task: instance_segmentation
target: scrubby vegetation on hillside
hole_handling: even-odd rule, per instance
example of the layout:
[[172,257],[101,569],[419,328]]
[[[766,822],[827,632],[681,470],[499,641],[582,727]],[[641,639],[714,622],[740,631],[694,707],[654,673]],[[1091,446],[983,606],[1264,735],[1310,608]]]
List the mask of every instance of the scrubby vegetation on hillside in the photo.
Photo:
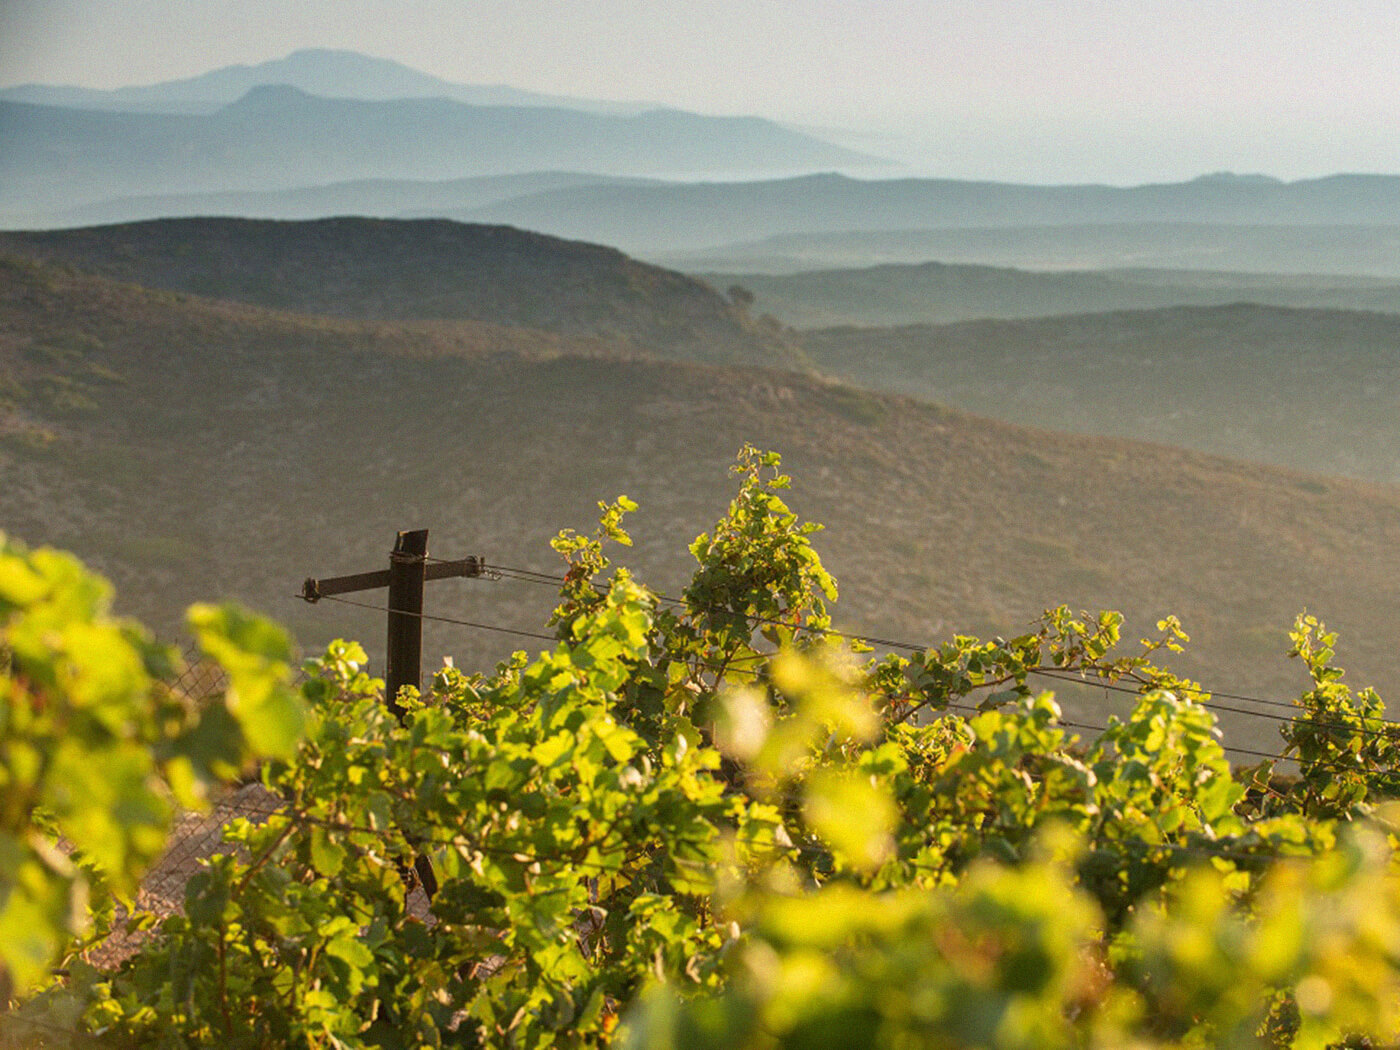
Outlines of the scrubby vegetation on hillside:
[[549,237],[505,226],[469,225],[441,220],[328,219],[310,222],[194,218],[32,233],[0,233],[0,251],[49,263],[63,263],[122,282],[305,313],[371,320],[466,320],[549,331],[561,336],[603,339],[634,352],[736,363],[795,365],[801,354],[775,327],[755,323],[718,292],[699,280],[633,260],[613,248]]
[[[1376,694],[1346,687],[1325,627],[1300,616],[1291,639],[1309,682],[1290,714],[1279,751],[1298,771],[1284,777],[1271,757],[1231,766],[1204,693],[1154,663],[1187,641],[1172,619],[1139,646],[1120,646],[1121,616],[1050,611],[1033,631],[1005,640],[956,635],[901,657],[873,655],[830,629],[836,585],[788,505],[777,456],[744,449],[728,513],[691,545],[695,573],[678,598],[667,601],[609,559],[631,501],[605,506],[597,533],[555,538],[567,569],[548,648],[477,675],[446,666],[397,723],[355,645],[334,643],[297,699],[288,692],[285,638],[271,626],[230,609],[200,608],[192,618],[208,653],[231,671],[232,688],[203,712],[170,704],[167,659],[136,631],[105,616],[101,588],[62,556],[7,545],[0,555],[0,688],[11,716],[0,727],[6,793],[34,803],[1,812],[0,930],[25,923],[28,937],[0,939],[0,968],[21,1003],[0,1019],[0,1045],[61,1046],[92,1032],[96,1045],[624,1047],[1102,1048],[1208,1046],[1309,1050],[1392,1041],[1400,1027],[1400,884],[1396,872],[1397,733]],[[111,907],[160,847],[170,820],[160,784],[198,804],[197,784],[233,776],[254,754],[267,756],[257,776],[282,805],[261,824],[238,820],[225,831],[229,848],[189,882],[182,915],[126,917],[152,933],[117,970],[95,969],[83,955],[114,922]],[[1092,676],[1135,691],[1134,705],[1093,735],[1079,731],[1038,683],[1042,674]],[[74,795],[56,767],[26,760],[62,729],[72,758],[108,789]],[[430,917],[407,903],[418,856],[436,872]],[[238,724],[248,749],[210,752],[205,722]],[[161,762],[131,765],[131,735],[154,738]],[[75,888],[91,893],[93,912],[63,907]],[[75,851],[76,867],[53,847],[60,833]]]
[[[438,325],[370,323],[300,317],[121,286],[40,267],[5,285],[0,360],[16,367],[34,344],[91,338],[75,376],[96,364],[123,380],[84,388],[97,408],[34,416],[55,438],[40,444],[0,438],[5,526],[18,536],[72,547],[116,580],[124,608],[169,633],[190,601],[228,595],[277,611],[309,645],[353,632],[375,652],[384,633],[380,617],[364,610],[312,608],[290,598],[304,577],[379,568],[397,529],[430,526],[436,556],[482,553],[502,563],[544,568],[553,524],[585,521],[599,492],[627,491],[641,501],[636,563],[661,585],[678,586],[686,571],[681,549],[723,503],[722,466],[747,439],[783,448],[803,480],[802,508],[829,523],[833,565],[847,580],[846,623],[895,638],[959,628],[1004,635],[1037,617],[1048,593],[1081,607],[1119,608],[1142,629],[1170,611],[1182,616],[1196,639],[1182,670],[1237,691],[1287,695],[1298,676],[1276,660],[1295,612],[1304,606],[1354,638],[1351,663],[1359,674],[1383,680],[1395,663],[1389,639],[1400,627],[1400,499],[1393,490],[1240,464],[1157,446],[1053,435],[797,374],[579,353],[572,342],[510,330]],[[435,613],[530,630],[545,610],[541,588],[480,582],[438,586],[428,600]],[[504,654],[509,641],[430,625],[428,647],[478,665]],[[1274,740],[1266,725],[1230,719],[1232,741]],[[1074,702],[1113,710],[1112,698],[1091,692]]]
[[803,344],[814,363],[824,371],[878,389],[959,405],[970,411],[1056,429],[1155,441],[1294,468],[1384,482],[1400,482],[1399,431],[1393,406],[1400,391],[1400,315],[1373,312],[1288,308],[1239,303],[1212,307],[1178,307],[1020,320],[995,320],[888,328],[832,328],[803,334]]

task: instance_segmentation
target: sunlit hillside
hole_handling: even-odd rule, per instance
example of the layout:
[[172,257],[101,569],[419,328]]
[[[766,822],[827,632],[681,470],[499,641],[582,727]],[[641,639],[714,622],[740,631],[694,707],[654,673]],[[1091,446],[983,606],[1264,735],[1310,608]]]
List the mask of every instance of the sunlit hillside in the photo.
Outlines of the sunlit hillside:
[[[1065,436],[981,419],[944,407],[785,372],[622,358],[521,329],[309,319],[115,284],[62,270],[10,263],[4,271],[0,351],[6,392],[2,467],[7,527],[21,537],[71,547],[116,579],[125,607],[171,632],[186,601],[231,594],[289,621],[309,646],[345,633],[379,646],[381,615],[330,603],[310,608],[292,597],[304,576],[360,571],[382,565],[396,529],[430,527],[436,555],[482,554],[501,564],[554,569],[546,541],[561,526],[588,528],[598,500],[625,493],[637,499],[635,564],[663,589],[683,579],[683,545],[721,512],[729,487],[725,467],[745,440],[782,451],[795,479],[794,508],[829,525],[818,545],[843,583],[837,623],[890,637],[932,641],[956,631],[1014,633],[1050,602],[1125,609],[1137,625],[1177,612],[1197,640],[1189,667],[1220,687],[1277,691],[1297,684],[1298,669],[1283,659],[1284,630],[1303,606],[1344,629],[1344,661],[1360,678],[1384,680],[1397,669],[1390,639],[1400,627],[1400,492],[1120,440]],[[433,585],[429,607],[440,614],[506,626],[537,628],[551,594],[526,584],[450,581]],[[441,624],[429,631],[428,649],[476,667],[511,648],[511,638]],[[1272,740],[1270,726],[1251,720],[1236,731]]]

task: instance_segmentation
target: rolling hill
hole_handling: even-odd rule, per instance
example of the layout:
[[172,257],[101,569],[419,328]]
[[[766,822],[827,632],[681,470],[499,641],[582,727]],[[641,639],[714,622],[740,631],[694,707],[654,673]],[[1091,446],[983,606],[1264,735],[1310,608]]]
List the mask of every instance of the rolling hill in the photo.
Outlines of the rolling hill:
[[655,181],[640,178],[610,177],[572,172],[529,172],[521,174],[438,180],[368,179],[281,190],[232,191],[119,198],[57,212],[46,226],[61,227],[118,224],[156,218],[212,216],[298,220],[343,216],[362,216],[384,218],[430,217],[474,208],[547,189],[573,185],[628,181],[640,184]]
[[[859,179],[832,173],[763,181],[686,183],[655,186],[592,185],[550,189],[450,217],[479,222],[505,222],[558,235],[603,242],[642,254],[695,252],[778,237],[797,237],[799,245],[832,233],[860,244],[860,234],[882,236],[888,231],[1012,230],[1029,227],[1162,227],[1157,236],[1166,237],[1177,227],[1288,227],[1391,226],[1393,239],[1400,236],[1400,176],[1341,175],[1287,183],[1266,179],[1209,176],[1180,183],[1120,187],[1101,185],[1045,186],[919,178]],[[934,252],[909,261],[965,261]],[[762,269],[718,264],[691,268]],[[1136,265],[1175,265],[1143,261]],[[1212,268],[1256,269],[1232,265]]]
[[1215,307],[1181,307],[1024,320],[985,321],[892,328],[835,328],[803,333],[803,345],[818,368],[873,388],[933,400],[1003,419],[1057,429],[1162,442],[1284,466],[1386,482],[1400,482],[1400,315],[1353,311],[1307,310],[1239,304]]
[[0,102],[0,218],[9,226],[42,226],[75,207],[119,197],[294,188],[357,179],[445,179],[546,170],[584,171],[618,175],[779,174],[824,167],[869,164],[871,159],[759,118],[702,116],[675,110],[651,110],[625,116],[534,106],[477,106],[442,98],[367,100],[319,97],[285,85],[263,85],[210,114],[131,113]]
[[1400,312],[1400,282],[1378,278],[1228,273],[1180,270],[1129,270],[1048,272],[930,262],[922,264],[808,271],[787,275],[756,273],[703,273],[698,275],[719,289],[739,285],[757,296],[751,311],[771,314],[783,323],[801,328],[942,323],[991,318],[1006,319],[1190,305],[1223,305],[1247,302],[1265,305]]
[[472,226],[440,220],[386,221],[346,218],[301,223],[229,219],[186,219],[35,233],[0,233],[0,252],[71,266],[118,280],[152,287],[317,314],[373,320],[469,320],[547,330],[561,335],[600,338],[632,352],[757,364],[800,364],[800,351],[776,326],[753,323],[739,307],[696,279],[632,260],[612,248],[557,239],[505,227]]
[[1400,279],[1400,225],[1252,225],[1148,222],[1136,223],[918,229],[780,235],[757,240],[742,239],[710,250],[638,252],[659,264],[690,271],[758,271],[777,274],[811,270],[936,261],[1041,270],[1148,268],[1289,274],[1367,275]]
[[[1303,606],[1343,629],[1342,658],[1358,678],[1388,682],[1399,669],[1392,640],[1400,626],[1400,490],[1250,465],[1151,444],[1054,434],[793,373],[611,356],[553,334],[467,322],[393,323],[305,317],[124,285],[61,268],[11,261],[0,272],[0,477],[4,527],[21,538],[73,548],[115,579],[125,608],[169,631],[185,601],[235,595],[291,622],[309,645],[336,635],[360,636],[376,649],[384,628],[379,613],[327,602],[311,608],[291,598],[303,579],[381,566],[396,529],[429,526],[436,555],[479,553],[500,564],[552,568],[546,538],[561,525],[587,528],[597,500],[625,492],[641,502],[628,561],[661,587],[675,587],[685,571],[684,544],[721,512],[731,487],[724,468],[744,440],[781,450],[795,477],[794,508],[829,525],[818,545],[844,583],[837,622],[888,636],[933,640],[956,630],[1010,633],[1051,602],[1124,608],[1138,627],[1168,611],[1181,614],[1196,640],[1189,669],[1236,691],[1282,690],[1299,684],[1299,670],[1282,659],[1283,629]],[[527,630],[538,628],[550,591],[502,580],[435,583],[427,601],[431,613]],[[453,652],[468,668],[503,654],[512,638],[440,623],[428,632],[427,653]],[[1273,744],[1272,727],[1249,720],[1235,739]],[[1102,710],[1121,701],[1097,694],[1081,701]]]

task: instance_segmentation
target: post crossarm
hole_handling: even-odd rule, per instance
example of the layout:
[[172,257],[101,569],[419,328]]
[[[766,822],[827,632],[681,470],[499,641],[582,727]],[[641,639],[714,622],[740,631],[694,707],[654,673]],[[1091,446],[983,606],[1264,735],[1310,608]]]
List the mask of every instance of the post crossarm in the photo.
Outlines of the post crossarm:
[[[304,600],[314,603],[324,597],[388,587],[390,576],[388,569],[322,579],[306,578],[300,595]],[[432,580],[463,577],[479,577],[483,575],[484,559],[477,555],[458,560],[429,562],[425,567],[424,580]]]

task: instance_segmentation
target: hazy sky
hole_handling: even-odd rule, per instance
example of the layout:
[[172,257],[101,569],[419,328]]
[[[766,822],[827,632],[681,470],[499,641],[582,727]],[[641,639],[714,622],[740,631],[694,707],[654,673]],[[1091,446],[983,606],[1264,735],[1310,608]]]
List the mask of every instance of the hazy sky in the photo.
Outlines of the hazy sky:
[[1400,171],[1400,0],[599,0],[0,0],[0,83],[57,82],[108,87],[196,74],[221,65],[279,57],[301,46],[344,47],[394,59],[448,79],[608,98],[647,99],[704,112],[755,113],[815,127],[841,127],[847,143],[908,158],[928,173],[1030,180],[1146,181],[1229,169],[1296,177],[1343,171]]

